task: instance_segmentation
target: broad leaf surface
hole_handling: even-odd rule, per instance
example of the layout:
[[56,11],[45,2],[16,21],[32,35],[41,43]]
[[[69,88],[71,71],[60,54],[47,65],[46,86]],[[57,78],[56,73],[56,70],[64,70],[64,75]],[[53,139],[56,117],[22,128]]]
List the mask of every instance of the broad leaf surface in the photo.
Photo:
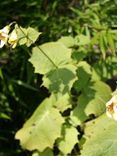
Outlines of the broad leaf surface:
[[94,83],[92,81],[92,85],[90,82],[89,86],[87,86],[84,90],[84,92],[80,95],[78,100],[78,104],[75,109],[71,112],[71,119],[75,125],[81,124],[81,123],[87,119],[89,115],[94,114],[95,116],[99,116],[100,115],[104,112],[106,107],[105,106],[106,102],[110,99],[111,95],[111,90],[109,86],[104,83],[100,81],[98,81]]
[[85,133],[86,142],[84,143],[83,148],[81,151],[81,156],[116,156],[117,154],[117,122],[108,118],[105,114],[98,118],[86,124]]
[[76,79],[76,67],[72,65],[67,65],[63,66],[63,67],[56,70],[54,70],[50,72],[46,75],[43,78],[43,84],[47,89],[48,87],[49,91],[56,93],[60,92],[60,93],[64,94],[69,92],[73,84]]
[[17,132],[15,137],[20,140],[21,146],[25,149],[32,150],[36,150],[42,151],[48,147],[53,148],[53,145],[56,139],[61,136],[61,127],[64,121],[58,110],[52,107],[54,101],[52,97],[51,97],[48,99],[44,100],[41,104],[36,110],[29,120],[25,123],[22,129],[21,129]]
[[42,152],[35,151],[32,155],[33,156],[53,156],[53,153],[51,149],[49,148],[46,149]]
[[72,107],[69,94],[67,93],[64,95],[56,98],[58,99],[54,104],[55,107],[59,110],[61,111],[59,112],[63,112],[69,108],[71,108]]
[[34,47],[32,51],[32,55],[30,59],[29,60],[33,65],[35,69],[35,73],[45,74],[55,69],[58,70],[58,68],[68,63],[69,61],[70,63],[71,57],[71,50],[65,47],[62,43],[56,42],[52,42],[44,44],[39,47]]
[[29,47],[32,43],[36,43],[35,42],[38,38],[41,33],[34,29],[35,28],[28,27],[27,31],[27,35],[28,39],[27,37],[27,43],[25,44]]
[[64,138],[61,139],[58,146],[60,151],[61,151],[62,155],[68,155],[68,153],[71,153],[72,149],[73,149],[75,144],[78,143],[78,130],[77,132],[76,128],[72,127],[64,127]]

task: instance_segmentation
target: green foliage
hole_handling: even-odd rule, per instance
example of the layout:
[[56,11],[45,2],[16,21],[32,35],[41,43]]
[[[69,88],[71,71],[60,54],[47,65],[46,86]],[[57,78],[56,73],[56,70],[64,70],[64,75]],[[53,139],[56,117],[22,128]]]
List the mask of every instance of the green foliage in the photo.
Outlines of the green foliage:
[[37,151],[32,154],[32,156],[48,156],[46,155],[50,156],[53,156],[53,153],[51,149],[48,148],[42,152],[37,152]]
[[[117,22],[116,9],[117,5],[116,1],[104,0],[93,1],[89,0],[77,1],[73,0],[69,1],[52,0],[51,2],[47,0],[42,1],[34,0],[27,0],[23,2],[7,0],[0,5],[1,19],[1,28],[6,20],[9,23],[10,31],[4,46],[1,50],[0,55],[0,63],[1,67],[0,72],[0,128],[0,155],[7,156],[23,155],[42,156],[66,155],[97,156],[105,156],[116,155],[116,122],[108,118],[105,114],[106,108],[106,104],[113,94],[111,88],[114,90],[116,87],[116,83],[112,84],[116,79],[117,72],[116,71],[117,61],[116,57],[117,51]],[[16,31],[17,39],[12,41],[18,45],[14,50],[9,42],[10,33],[14,30]],[[4,35],[1,29],[0,34],[0,42],[4,39]],[[2,10],[6,7],[6,12]],[[108,111],[112,111],[110,106]],[[11,23],[8,21],[17,21]],[[18,6],[18,15],[17,10],[16,6]],[[18,143],[15,139],[19,140]],[[116,95],[116,91],[113,93]]]
[[48,147],[52,148],[55,140],[56,138],[60,137],[62,124],[64,121],[64,120],[61,116],[58,110],[52,107],[53,103],[53,99],[51,96],[50,99],[48,99],[44,100],[40,106],[39,106],[31,117],[25,124],[21,130],[17,132],[16,137],[16,139],[20,139],[22,147],[29,150],[37,150],[42,151],[46,149]]
[[96,119],[87,123],[86,125],[85,132],[85,136],[84,136],[86,140],[85,144],[81,147],[83,148],[81,152],[81,156],[101,156],[109,156],[111,155],[116,156],[117,149],[116,148],[117,143],[116,139],[117,137],[116,133],[117,129],[116,122],[107,118],[107,117],[105,114]]
[[16,24],[16,28],[15,28],[17,32],[18,35],[19,45],[24,45],[25,43],[27,47],[31,46],[31,44],[35,43],[35,42],[41,33],[40,33],[34,29],[30,27],[27,28],[27,29],[20,27],[22,26],[18,27]]
[[60,67],[64,66],[64,65],[69,63],[71,61],[70,59],[71,51],[64,46],[63,44],[57,42],[53,42],[51,43],[47,43],[42,45],[38,47],[34,47],[32,53],[32,55],[29,61],[32,63],[35,68],[35,71],[36,73],[45,74],[51,71],[52,70],[56,69],[56,70]]
[[58,148],[60,149],[61,153],[61,155],[66,155],[70,153],[71,153],[71,151],[76,143],[78,143],[78,138],[77,140],[78,134],[78,130],[77,132],[76,128],[72,127],[64,127],[64,138],[61,139],[59,143]]
[[74,110],[71,112],[71,116],[70,116],[72,121],[76,126],[87,120],[91,114],[92,116],[92,114],[96,116],[96,117],[100,115],[105,112],[105,104],[111,97],[111,91],[109,87],[104,83],[100,81],[96,81],[95,83],[91,82],[85,87],[83,92],[82,93],[79,97],[78,99],[78,103]]

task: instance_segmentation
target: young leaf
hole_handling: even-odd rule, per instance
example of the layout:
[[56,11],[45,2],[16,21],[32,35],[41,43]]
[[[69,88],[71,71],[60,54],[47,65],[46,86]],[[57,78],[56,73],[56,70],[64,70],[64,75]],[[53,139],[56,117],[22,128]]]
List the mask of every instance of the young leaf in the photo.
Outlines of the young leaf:
[[71,50],[65,47],[62,43],[56,42],[52,42],[44,44],[39,47],[34,47],[32,51],[32,55],[30,59],[29,60],[33,65],[35,69],[35,73],[45,74],[51,71],[52,70],[57,69],[63,65],[68,64],[66,63],[70,62],[71,58]]
[[60,138],[61,132],[61,127],[64,121],[64,120],[60,114],[58,110],[52,107],[54,100],[52,96],[48,99],[44,100],[27,122],[24,124],[23,128],[20,129],[16,134],[15,138],[20,140],[20,145],[21,143],[22,148],[30,150],[30,151],[35,150],[39,150],[40,152],[47,148],[48,147],[53,148],[53,145],[55,141],[59,136]]
[[29,47],[31,44],[35,43],[35,42],[38,38],[41,33],[42,32],[39,32],[35,29],[31,27],[28,27],[27,32],[27,41],[26,45]]
[[25,43],[28,47],[32,44],[35,43],[35,42],[41,33],[34,29],[35,28],[28,27],[27,29],[25,28],[20,27],[22,26],[17,26],[16,24],[16,29],[18,36],[19,45],[24,45]]
[[26,38],[27,33],[27,29],[23,28],[24,27],[18,26],[16,24],[16,29],[18,36],[18,41],[19,45],[23,45],[26,44],[27,40],[27,36]]

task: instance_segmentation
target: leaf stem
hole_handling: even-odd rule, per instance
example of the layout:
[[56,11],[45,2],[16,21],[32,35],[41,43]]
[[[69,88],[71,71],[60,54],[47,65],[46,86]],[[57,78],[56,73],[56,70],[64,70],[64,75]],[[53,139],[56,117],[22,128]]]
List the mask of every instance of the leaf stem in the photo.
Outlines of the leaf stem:
[[[41,46],[37,46],[35,42],[33,45],[37,47],[48,59],[55,67],[57,70],[58,68],[58,67],[48,55],[39,47]],[[18,27],[22,32],[28,40],[30,40],[33,44],[33,40],[30,39],[21,28],[21,27],[18,26]]]

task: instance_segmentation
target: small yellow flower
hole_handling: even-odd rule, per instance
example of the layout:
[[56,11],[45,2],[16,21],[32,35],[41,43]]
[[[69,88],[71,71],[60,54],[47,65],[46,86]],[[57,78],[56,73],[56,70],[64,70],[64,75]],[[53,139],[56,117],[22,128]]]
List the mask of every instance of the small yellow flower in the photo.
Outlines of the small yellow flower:
[[7,42],[8,38],[8,34],[10,30],[10,27],[9,26],[5,26],[4,28],[0,30],[0,48],[2,48]]
[[106,104],[106,113],[108,117],[113,119],[117,121],[117,95],[115,96],[113,96]]
[[10,35],[8,42],[12,47],[13,48],[15,48],[17,44],[18,38],[16,31],[17,30],[13,30]]

